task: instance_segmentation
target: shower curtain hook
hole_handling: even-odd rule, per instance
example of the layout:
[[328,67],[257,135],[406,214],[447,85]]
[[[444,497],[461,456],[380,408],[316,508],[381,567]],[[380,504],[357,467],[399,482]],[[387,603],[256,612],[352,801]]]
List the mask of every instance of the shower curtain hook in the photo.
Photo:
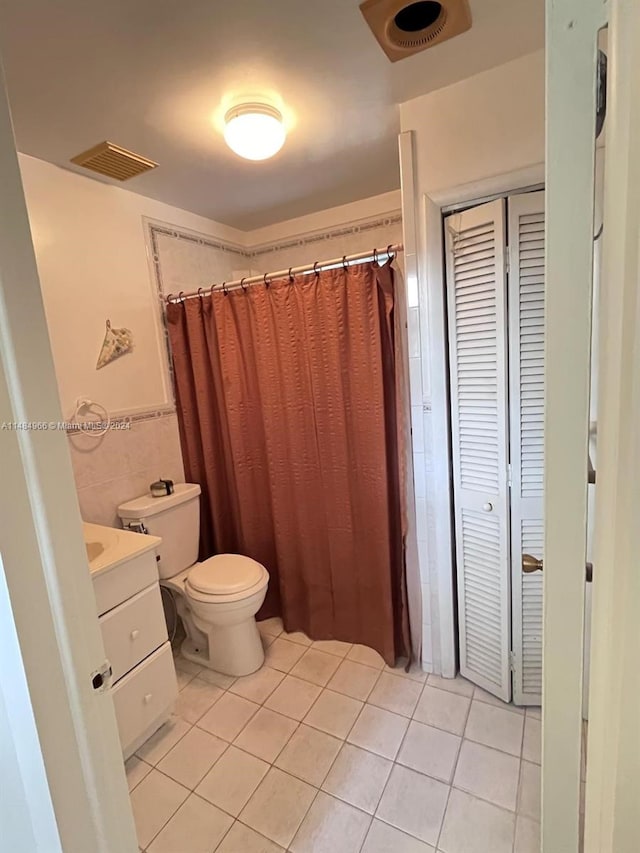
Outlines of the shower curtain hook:
[[244,293],[245,292],[246,293],[248,289],[248,288],[244,283],[246,279],[246,277],[243,277],[241,280],[240,285]]
[[393,244],[389,244],[387,247],[387,252],[388,262],[392,262],[396,256],[391,253],[392,245]]
[[342,264],[345,271],[348,270],[348,266],[347,257],[348,256],[344,255],[342,260]]
[[184,291],[180,291],[178,297],[178,301],[180,302],[184,302]]
[[374,248],[373,251],[374,264],[376,264],[381,265],[379,264],[378,253],[377,248]]
[[317,268],[319,261],[315,261],[313,267],[313,271],[316,277],[319,277],[320,274]]
[[173,294],[171,293],[167,295],[166,299],[167,303],[171,303],[174,299],[175,298]]
[[197,294],[201,300],[204,298],[204,295],[202,287],[199,287],[197,291]]
[[210,296],[213,297],[214,289],[216,286],[215,282],[214,284],[211,285],[210,292]]
[[226,281],[223,281],[222,285],[222,289],[225,297],[228,296],[228,291],[226,287]]
[[290,267],[289,269],[288,276],[290,285],[291,284],[293,284],[295,277],[292,273],[292,267]]
[[271,281],[267,278],[267,274],[265,272],[263,279],[265,287],[266,288],[268,289],[270,287]]

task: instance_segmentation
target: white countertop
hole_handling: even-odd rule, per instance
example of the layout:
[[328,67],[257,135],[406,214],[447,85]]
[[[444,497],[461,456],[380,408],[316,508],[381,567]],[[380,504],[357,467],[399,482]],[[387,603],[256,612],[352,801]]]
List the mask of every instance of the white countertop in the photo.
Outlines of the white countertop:
[[107,571],[123,563],[148,551],[157,549],[163,540],[159,537],[90,523],[83,522],[83,531],[90,571],[94,575]]

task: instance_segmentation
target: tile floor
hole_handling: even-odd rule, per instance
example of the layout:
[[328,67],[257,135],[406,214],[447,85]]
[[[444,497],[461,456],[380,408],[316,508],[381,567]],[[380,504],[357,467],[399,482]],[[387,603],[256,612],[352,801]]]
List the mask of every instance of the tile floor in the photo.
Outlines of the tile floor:
[[267,652],[264,668],[254,675],[234,680],[176,658],[180,692],[174,717],[126,763],[140,848],[151,853],[433,853],[535,853],[539,850],[540,710],[509,707],[463,679],[447,680],[422,673],[391,669],[369,648],[336,642],[312,642],[303,634],[285,634],[278,619],[259,624]]

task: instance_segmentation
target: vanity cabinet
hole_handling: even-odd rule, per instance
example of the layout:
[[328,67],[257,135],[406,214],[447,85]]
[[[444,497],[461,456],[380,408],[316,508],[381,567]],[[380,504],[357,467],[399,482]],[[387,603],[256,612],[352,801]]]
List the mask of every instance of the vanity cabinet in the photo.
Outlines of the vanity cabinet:
[[[135,752],[170,716],[178,691],[172,651],[168,638],[159,585],[155,548],[161,539],[117,530],[118,558],[115,564],[109,564],[109,537],[104,536],[105,545],[99,561],[90,561],[97,607],[106,656],[112,668],[112,692],[122,749],[125,759]],[[101,536],[98,525],[84,525],[92,528],[92,542]],[[123,557],[123,544],[129,549]]]

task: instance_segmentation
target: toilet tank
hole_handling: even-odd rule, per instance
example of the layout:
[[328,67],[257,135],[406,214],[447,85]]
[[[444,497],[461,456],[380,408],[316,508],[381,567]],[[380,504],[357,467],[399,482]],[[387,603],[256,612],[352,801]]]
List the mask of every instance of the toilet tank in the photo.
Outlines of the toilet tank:
[[160,559],[158,565],[160,578],[165,579],[173,577],[194,564],[198,559],[200,515],[199,509],[201,488],[196,484],[176,484],[173,494],[154,498],[150,493],[122,504],[118,508],[118,514],[124,527],[134,526],[142,523],[148,533],[163,538],[158,551]]

